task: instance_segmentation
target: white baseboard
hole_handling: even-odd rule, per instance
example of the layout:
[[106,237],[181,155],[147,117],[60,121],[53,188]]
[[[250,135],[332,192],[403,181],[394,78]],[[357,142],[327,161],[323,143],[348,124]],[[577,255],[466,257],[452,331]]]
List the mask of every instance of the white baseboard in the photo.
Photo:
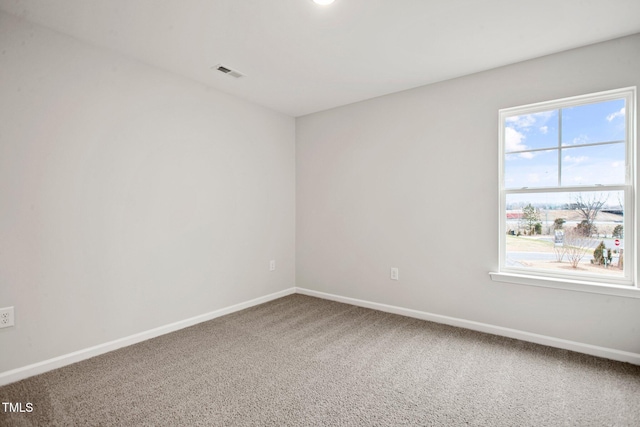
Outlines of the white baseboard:
[[295,293],[306,295],[415,318],[507,337],[610,359],[640,365],[640,354],[602,347],[531,333],[513,329],[405,308],[378,303],[311,290],[303,288],[294,287],[248,301],[143,332],[23,367],[0,373],[0,386],[8,384],[103,354],[115,350],[210,320]]
[[288,289],[257,298],[251,300],[163,326],[88,348],[8,371],[0,373],[0,386],[8,384],[36,375],[43,373],[115,350],[191,326],[238,311],[276,299],[295,293],[294,287]]
[[614,360],[640,365],[640,354],[587,344],[572,341],[488,324],[404,308],[347,297],[295,287],[296,293],[344,303],[377,310],[444,324],[492,334],[534,343],[568,350]]

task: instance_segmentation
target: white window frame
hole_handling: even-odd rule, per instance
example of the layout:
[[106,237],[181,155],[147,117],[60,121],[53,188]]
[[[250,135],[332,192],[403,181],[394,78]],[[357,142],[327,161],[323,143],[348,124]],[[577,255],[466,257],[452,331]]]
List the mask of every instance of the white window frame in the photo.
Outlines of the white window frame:
[[[489,273],[494,281],[564,289],[587,292],[640,298],[640,290],[637,279],[637,238],[635,226],[637,222],[636,168],[636,87],[625,88],[503,109],[499,110],[499,266],[498,271]],[[624,227],[625,233],[625,277],[620,279],[609,276],[599,278],[595,276],[584,277],[544,270],[532,270],[506,266],[506,194],[523,193],[545,193],[593,190],[601,191],[624,191],[625,197]],[[625,99],[626,143],[625,141],[626,179],[625,185],[597,185],[569,187],[549,187],[518,189],[506,189],[504,185],[505,151],[505,125],[507,117],[529,114],[599,102],[603,102],[616,99]]]

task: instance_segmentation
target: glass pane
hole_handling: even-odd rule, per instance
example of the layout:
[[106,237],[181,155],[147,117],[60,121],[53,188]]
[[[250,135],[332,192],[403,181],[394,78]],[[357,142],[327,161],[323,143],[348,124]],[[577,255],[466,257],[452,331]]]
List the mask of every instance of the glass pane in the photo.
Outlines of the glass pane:
[[554,110],[543,112],[509,117],[505,119],[505,152],[513,152],[535,149],[556,147],[559,145],[558,136],[558,110]]
[[616,144],[610,144],[576,148],[568,148],[562,149],[562,177],[561,181],[563,186],[584,185],[593,185],[598,184],[607,185],[624,184],[626,168],[625,165],[625,143],[618,143]]
[[621,141],[625,139],[625,99],[620,99],[562,109],[562,145],[572,145],[614,141]]
[[565,274],[588,276],[596,275],[623,278],[624,254],[624,194],[621,190],[608,192],[577,192],[522,194],[507,194],[506,199],[506,267],[528,270],[539,270]]
[[505,155],[505,161],[504,165],[505,169],[504,177],[505,181],[505,188],[542,187],[558,186],[558,150],[546,150],[548,151],[528,152]]

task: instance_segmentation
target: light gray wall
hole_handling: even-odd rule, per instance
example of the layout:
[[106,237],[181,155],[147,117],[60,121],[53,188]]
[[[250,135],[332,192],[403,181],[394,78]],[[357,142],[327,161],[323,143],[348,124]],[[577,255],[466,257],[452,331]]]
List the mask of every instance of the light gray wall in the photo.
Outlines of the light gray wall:
[[[487,273],[497,268],[497,109],[640,83],[640,36],[634,36],[323,112],[295,120],[131,60],[0,14],[0,306],[16,306],[16,327],[0,330],[0,372],[34,363],[285,289],[292,285],[633,352],[640,353],[640,300],[491,282]],[[400,282],[389,281],[390,266],[400,267]],[[277,259],[277,272],[268,272],[269,259]]]
[[[292,287],[294,282],[295,165],[295,119],[248,103],[184,79],[16,19],[0,13],[0,307],[15,306],[16,327],[0,330],[0,372],[34,363],[222,308]],[[269,259],[277,260],[277,271],[269,273]]]
[[[640,34],[626,38],[599,44],[297,118],[296,123],[296,284],[303,288],[500,326],[640,354],[640,299],[634,299],[493,282],[488,273],[498,268],[498,109],[627,86],[640,85]],[[389,280],[389,268],[399,267],[400,281]]]

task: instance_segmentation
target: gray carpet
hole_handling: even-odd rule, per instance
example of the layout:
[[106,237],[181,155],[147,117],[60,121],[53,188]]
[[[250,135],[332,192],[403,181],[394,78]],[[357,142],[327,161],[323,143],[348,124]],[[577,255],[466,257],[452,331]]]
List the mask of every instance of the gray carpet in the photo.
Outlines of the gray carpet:
[[0,388],[0,402],[33,402],[33,413],[7,414],[0,409],[0,423],[4,426],[94,425],[111,426],[308,426],[319,425],[352,426],[446,425],[511,426],[640,426],[640,367],[510,339],[300,295],[292,295]]

